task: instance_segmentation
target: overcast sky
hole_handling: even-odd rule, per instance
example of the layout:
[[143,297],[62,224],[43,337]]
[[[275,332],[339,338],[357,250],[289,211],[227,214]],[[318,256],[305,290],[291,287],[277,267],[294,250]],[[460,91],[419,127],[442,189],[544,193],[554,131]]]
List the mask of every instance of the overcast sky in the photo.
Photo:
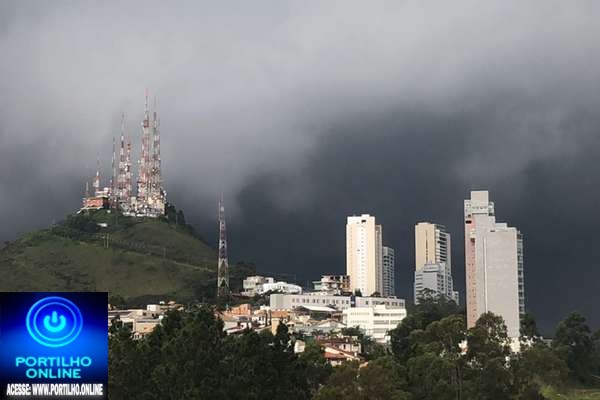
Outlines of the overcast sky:
[[11,240],[33,228],[46,226],[78,208],[86,180],[92,175],[99,155],[108,173],[112,137],[119,134],[120,114],[127,113],[127,131],[138,154],[144,88],[158,95],[165,182],[169,197],[212,244],[216,237],[216,198],[224,190],[228,208],[232,259],[256,262],[259,271],[295,274],[301,280],[317,279],[322,272],[345,272],[345,216],[371,212],[383,226],[384,243],[396,249],[398,295],[411,299],[415,222],[426,220],[447,225],[453,237],[453,266],[457,289],[464,291],[462,207],[470,189],[490,189],[498,220],[519,228],[525,236],[526,305],[547,333],[572,310],[582,311],[595,327],[600,327],[600,264],[595,254],[600,222],[600,114],[600,2],[584,1],[325,2],[287,1],[255,2],[45,2],[5,1],[0,3],[0,210],[0,240]]

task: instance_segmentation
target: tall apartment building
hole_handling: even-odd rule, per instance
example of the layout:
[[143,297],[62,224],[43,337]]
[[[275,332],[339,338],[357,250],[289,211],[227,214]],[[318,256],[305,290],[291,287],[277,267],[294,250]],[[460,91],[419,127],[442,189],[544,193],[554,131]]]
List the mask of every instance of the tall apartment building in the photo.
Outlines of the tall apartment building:
[[468,327],[474,326],[480,315],[486,312],[490,312],[502,316],[508,329],[508,335],[512,338],[518,338],[520,325],[520,315],[524,310],[523,253],[523,241],[521,233],[515,227],[510,227],[505,223],[496,222],[494,210],[494,203],[489,201],[489,193],[485,191],[471,191],[471,198],[464,201],[465,235],[465,257],[466,275],[467,321]]
[[382,230],[381,225],[376,224],[375,217],[367,214],[359,216],[351,216],[347,218],[346,233],[346,274],[350,276],[351,291],[359,289],[364,296],[368,296],[376,292],[381,294],[383,289],[382,246]]
[[424,289],[432,291],[434,295],[443,295],[449,300],[453,300],[458,304],[459,299],[458,292],[454,291],[452,275],[451,252],[451,236],[443,225],[426,222],[421,222],[415,225],[415,266],[414,299],[415,303],[418,303],[418,299],[421,295]]
[[384,296],[395,296],[395,254],[394,249],[383,245],[382,250],[382,290],[381,294]]
[[419,271],[425,264],[442,263],[442,262],[451,267],[451,236],[446,230],[445,226],[428,222],[420,222],[415,225],[415,269]]

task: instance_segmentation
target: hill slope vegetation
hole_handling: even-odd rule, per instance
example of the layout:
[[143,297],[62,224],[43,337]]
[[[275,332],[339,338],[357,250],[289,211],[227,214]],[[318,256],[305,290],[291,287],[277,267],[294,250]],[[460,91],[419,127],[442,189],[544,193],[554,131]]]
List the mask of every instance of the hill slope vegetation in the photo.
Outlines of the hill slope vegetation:
[[[186,224],[182,212],[176,213],[171,206],[166,217],[157,219],[127,217],[104,210],[70,216],[64,221],[50,228],[31,232],[0,250],[0,291],[108,291],[113,298],[123,299],[128,303],[142,303],[154,298],[171,298],[179,301],[208,300],[213,296],[216,283],[216,252],[197,235],[191,226]],[[236,273],[246,269],[241,266],[234,266],[231,271],[235,281]]]

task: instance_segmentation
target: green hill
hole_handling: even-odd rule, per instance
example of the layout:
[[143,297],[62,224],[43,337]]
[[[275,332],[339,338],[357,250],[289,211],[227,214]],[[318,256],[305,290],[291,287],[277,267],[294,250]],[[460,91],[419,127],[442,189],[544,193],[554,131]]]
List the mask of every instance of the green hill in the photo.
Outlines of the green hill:
[[[50,228],[33,232],[8,245],[0,251],[0,291],[107,291],[113,299],[131,304],[139,304],[157,299],[174,299],[179,301],[208,300],[214,298],[216,283],[216,252],[201,239],[185,221],[182,213],[175,214],[174,208],[169,208],[168,217],[157,219],[126,217],[104,210],[70,216],[64,221]],[[230,273],[232,277],[232,286],[239,286],[241,279],[250,269],[244,266],[232,266]]]

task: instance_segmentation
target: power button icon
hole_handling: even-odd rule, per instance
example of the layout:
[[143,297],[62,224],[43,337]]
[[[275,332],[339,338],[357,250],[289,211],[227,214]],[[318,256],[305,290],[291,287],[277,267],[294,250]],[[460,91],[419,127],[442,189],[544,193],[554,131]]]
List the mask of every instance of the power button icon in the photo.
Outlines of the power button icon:
[[60,322],[58,322],[57,312],[52,310],[52,318],[49,314],[44,317],[44,327],[50,332],[56,333],[62,331],[66,326],[66,319],[64,315],[60,315]]
[[33,304],[29,310],[27,315],[26,322],[27,329],[30,335],[34,340],[43,345],[49,347],[62,347],[74,341],[79,335],[82,329],[83,323],[83,319],[79,308],[72,302],[62,297],[55,296],[51,296],[42,299]]

